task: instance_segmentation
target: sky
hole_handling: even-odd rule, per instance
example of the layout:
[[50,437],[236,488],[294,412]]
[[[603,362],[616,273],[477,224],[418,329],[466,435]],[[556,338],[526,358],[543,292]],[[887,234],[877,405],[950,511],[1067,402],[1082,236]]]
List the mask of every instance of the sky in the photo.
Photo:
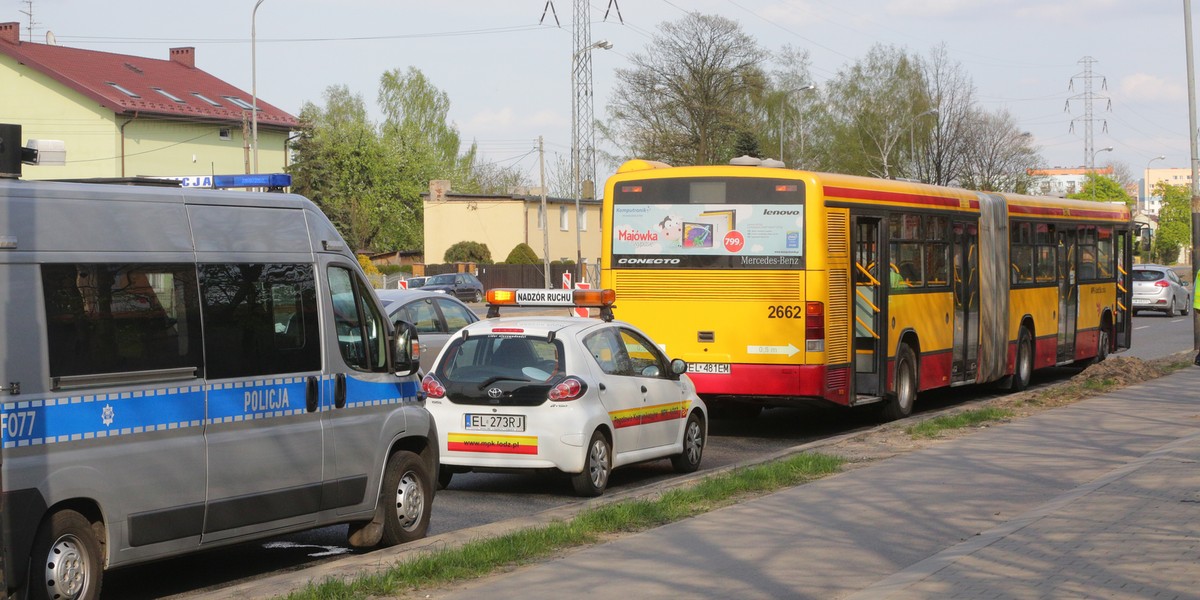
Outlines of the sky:
[[[819,88],[880,43],[924,55],[941,45],[972,79],[980,106],[989,110],[1008,109],[1021,129],[1032,134],[1048,167],[1079,167],[1085,163],[1085,58],[1092,58],[1093,148],[1114,150],[1096,153],[1095,164],[1123,163],[1136,180],[1147,166],[1189,168],[1190,160],[1184,2],[1155,0],[589,0],[591,40],[611,42],[611,50],[592,50],[594,114],[602,120],[613,90],[615,69],[629,68],[631,55],[645,54],[661,24],[698,12],[732,18],[769,53],[790,45],[810,52],[814,84]],[[249,92],[256,82],[258,97],[296,115],[307,101],[320,105],[326,88],[344,84],[374,109],[379,79],[387,70],[417,68],[449,97],[449,118],[466,143],[476,142],[483,160],[520,169],[536,185],[538,174],[537,137],[544,137],[547,164],[569,157],[571,140],[570,62],[573,52],[574,0],[261,0],[253,21],[257,75],[253,77],[251,31],[255,0],[164,1],[160,0],[3,0],[0,22],[20,21],[24,41],[32,16],[33,41],[45,42],[49,31],[59,45],[165,59],[170,47],[195,46],[196,66]],[[602,182],[612,167],[600,166],[596,177]]]

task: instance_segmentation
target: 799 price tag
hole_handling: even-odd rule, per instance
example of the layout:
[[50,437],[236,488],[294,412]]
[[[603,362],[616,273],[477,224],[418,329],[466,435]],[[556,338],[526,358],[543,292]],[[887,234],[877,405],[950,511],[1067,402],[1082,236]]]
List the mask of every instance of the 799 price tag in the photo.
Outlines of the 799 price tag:
[[744,237],[739,231],[733,230],[735,231],[729,231],[724,237],[723,243],[726,250],[733,253],[736,253],[742,250],[744,246]]

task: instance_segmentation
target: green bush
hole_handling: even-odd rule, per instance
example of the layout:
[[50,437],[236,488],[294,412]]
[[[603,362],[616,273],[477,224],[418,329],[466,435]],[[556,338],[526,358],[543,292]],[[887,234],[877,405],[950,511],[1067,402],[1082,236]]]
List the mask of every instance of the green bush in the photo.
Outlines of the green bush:
[[520,243],[514,247],[505,260],[505,264],[541,264],[542,260],[537,255],[533,249],[527,243]]
[[379,272],[385,275],[391,275],[402,272],[406,272],[411,273],[412,268],[411,265],[403,265],[385,264],[377,267]]
[[493,260],[490,251],[485,244],[472,241],[461,241],[449,247],[444,254],[444,262],[448,263],[465,262],[474,262],[478,264],[493,264]]

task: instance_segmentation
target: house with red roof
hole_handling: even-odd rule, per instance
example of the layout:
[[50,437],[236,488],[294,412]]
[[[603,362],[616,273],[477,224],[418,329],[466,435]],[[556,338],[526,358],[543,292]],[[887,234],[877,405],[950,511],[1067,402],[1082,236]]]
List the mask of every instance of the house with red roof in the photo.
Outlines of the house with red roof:
[[[186,177],[193,184],[212,174],[264,173],[283,172],[287,162],[287,139],[300,123],[296,117],[196,67],[196,50],[191,47],[171,48],[165,60],[21,41],[19,22],[0,23],[0,120],[21,125],[25,139],[52,139],[66,142],[66,167],[36,166],[23,169],[26,179],[52,179],[106,177]],[[257,106],[258,170],[253,171],[252,132],[253,107]]]

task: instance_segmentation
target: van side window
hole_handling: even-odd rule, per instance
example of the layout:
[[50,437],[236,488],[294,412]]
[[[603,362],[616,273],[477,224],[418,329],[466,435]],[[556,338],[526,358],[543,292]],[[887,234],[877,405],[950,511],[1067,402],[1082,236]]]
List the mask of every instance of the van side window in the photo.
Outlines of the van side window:
[[321,370],[320,340],[313,265],[306,264],[206,264],[200,266],[200,283],[203,299],[206,355],[209,379],[270,375]]
[[372,301],[373,295],[349,269],[338,267],[330,267],[328,273],[330,291],[339,350],[347,365],[355,370],[371,372],[384,372],[388,371],[386,323]]
[[199,303],[194,266],[189,264],[45,264],[41,269],[46,318],[50,376],[61,377],[193,367],[198,371],[203,367]]

